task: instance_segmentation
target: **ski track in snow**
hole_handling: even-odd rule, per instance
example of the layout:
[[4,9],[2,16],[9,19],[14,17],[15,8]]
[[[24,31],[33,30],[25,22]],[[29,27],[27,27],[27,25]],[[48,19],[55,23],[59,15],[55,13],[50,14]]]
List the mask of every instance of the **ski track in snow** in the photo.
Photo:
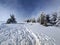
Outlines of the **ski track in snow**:
[[28,29],[26,25],[22,24],[4,24],[0,25],[0,45],[55,45],[54,40],[43,34],[36,34],[32,32],[32,31]]

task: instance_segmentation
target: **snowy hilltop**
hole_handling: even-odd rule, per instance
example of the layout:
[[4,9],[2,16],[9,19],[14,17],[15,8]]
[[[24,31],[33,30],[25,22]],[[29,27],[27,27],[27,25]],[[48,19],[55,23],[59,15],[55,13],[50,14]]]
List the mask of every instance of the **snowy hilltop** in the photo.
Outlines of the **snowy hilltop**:
[[55,45],[54,40],[43,34],[36,34],[32,32],[32,31],[27,28],[27,25],[22,23],[23,24],[1,24],[0,27],[0,45]]

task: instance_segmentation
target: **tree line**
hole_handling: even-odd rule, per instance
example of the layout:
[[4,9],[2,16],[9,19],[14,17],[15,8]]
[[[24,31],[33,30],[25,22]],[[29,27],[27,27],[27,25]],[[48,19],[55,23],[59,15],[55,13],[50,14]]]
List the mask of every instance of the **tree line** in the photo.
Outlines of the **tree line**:
[[25,20],[25,22],[30,23],[30,22],[35,23],[40,23],[42,25],[47,26],[51,26],[56,24],[60,18],[58,18],[58,15],[55,11],[52,15],[51,17],[49,14],[45,14],[43,11],[40,15],[41,16],[38,16],[37,20],[34,18]]
[[[30,23],[30,22],[35,23],[40,23],[42,25],[47,26],[51,25],[51,26],[56,24],[58,24],[56,23],[60,21],[60,17],[58,17],[58,14],[56,12],[51,15],[53,16],[48,15],[50,14],[45,14],[43,11],[40,15],[40,17],[39,15],[37,19],[35,18],[33,18],[25,20],[25,22]],[[10,15],[10,18],[5,22],[8,24],[13,23],[17,23],[15,16],[13,15],[14,14]]]

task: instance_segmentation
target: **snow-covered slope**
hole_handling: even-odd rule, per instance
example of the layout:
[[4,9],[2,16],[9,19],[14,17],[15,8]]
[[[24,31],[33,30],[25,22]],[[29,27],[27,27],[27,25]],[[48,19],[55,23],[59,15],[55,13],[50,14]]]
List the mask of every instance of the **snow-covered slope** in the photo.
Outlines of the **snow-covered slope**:
[[54,41],[52,39],[45,35],[36,33],[36,34],[32,32],[32,31],[28,29],[27,25],[22,23],[23,24],[4,24],[0,25],[0,45],[54,45]]
[[28,29],[33,31],[35,33],[40,33],[38,34],[42,33],[45,34],[54,40],[55,40],[56,45],[60,45],[60,35],[59,37],[60,31],[60,27],[52,26],[46,27],[41,25],[37,23],[32,24],[31,22],[30,24],[26,24]]

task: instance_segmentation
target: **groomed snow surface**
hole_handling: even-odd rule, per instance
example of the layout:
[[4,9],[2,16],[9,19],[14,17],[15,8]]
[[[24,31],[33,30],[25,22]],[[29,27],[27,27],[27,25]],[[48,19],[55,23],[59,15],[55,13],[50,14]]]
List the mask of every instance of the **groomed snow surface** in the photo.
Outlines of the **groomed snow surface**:
[[[59,28],[57,28],[55,29],[55,27],[45,27],[38,24],[38,23],[32,24],[32,23],[28,24],[27,23],[20,23],[20,24],[2,24],[0,25],[0,45],[55,45],[55,44],[58,41],[58,39],[56,40],[56,42],[55,41],[54,39],[56,39],[57,37],[56,37],[55,33],[60,33],[58,31]],[[52,28],[54,29],[52,30]],[[57,29],[57,32],[56,32]],[[55,32],[54,31],[55,30]],[[49,37],[49,36],[51,36]],[[52,31],[53,31],[53,32]],[[48,36],[47,36],[48,35]],[[54,35],[54,36],[53,36]],[[59,37],[58,38],[59,38]]]

